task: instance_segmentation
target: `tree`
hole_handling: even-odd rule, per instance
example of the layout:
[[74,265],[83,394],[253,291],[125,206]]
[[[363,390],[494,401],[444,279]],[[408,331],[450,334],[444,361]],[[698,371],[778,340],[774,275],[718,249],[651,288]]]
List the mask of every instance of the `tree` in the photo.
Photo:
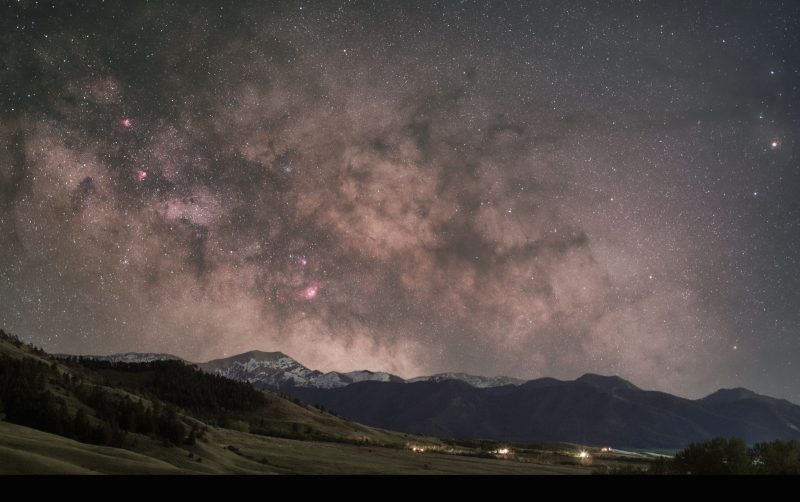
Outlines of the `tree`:
[[190,432],[185,441],[185,445],[192,446],[196,444],[196,433],[194,427]]
[[751,453],[756,471],[760,474],[789,475],[796,475],[800,474],[800,442],[796,441],[783,441],[777,440],[767,443],[761,443],[757,444],[751,449]]
[[89,422],[87,414],[84,408],[82,407],[78,409],[78,410],[74,418],[73,423],[73,429],[74,433],[78,439],[82,441],[89,436],[91,426]]
[[745,474],[753,472],[753,467],[746,443],[741,438],[716,438],[704,443],[691,443],[687,448],[676,454],[673,465],[676,472],[680,474],[696,474],[703,475],[726,474]]

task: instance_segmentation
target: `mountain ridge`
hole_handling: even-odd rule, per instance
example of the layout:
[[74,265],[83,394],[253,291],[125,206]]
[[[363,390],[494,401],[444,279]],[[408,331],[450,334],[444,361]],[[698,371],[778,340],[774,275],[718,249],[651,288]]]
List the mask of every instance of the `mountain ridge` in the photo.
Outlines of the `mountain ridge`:
[[[574,380],[563,380],[552,377],[541,377],[528,380],[500,375],[490,377],[470,374],[465,372],[445,372],[419,376],[406,379],[387,372],[363,369],[346,372],[335,371],[323,372],[308,368],[284,352],[274,351],[251,350],[245,352],[204,362],[193,362],[168,353],[129,352],[104,355],[52,354],[56,358],[73,357],[83,357],[114,362],[148,362],[158,360],[178,360],[197,365],[203,370],[227,376],[224,371],[219,371],[220,366],[232,366],[236,362],[255,362],[259,369],[270,368],[288,368],[297,370],[296,377],[302,376],[306,378],[281,377],[262,380],[246,375],[231,378],[250,382],[257,386],[279,390],[284,384],[292,383],[288,386],[304,386],[326,388],[340,387],[363,381],[388,381],[406,383],[414,383],[426,381],[440,382],[448,380],[458,380],[479,388],[501,387],[506,385],[532,387],[541,387],[560,384],[566,382],[576,382],[607,389],[622,389],[645,390],[617,375],[605,375],[589,372],[583,374]],[[721,388],[705,396],[696,399],[682,398],[694,401],[718,404],[748,398],[762,398],[779,401],[796,406],[797,404],[782,398],[769,396],[741,387]],[[265,365],[264,362],[276,362],[274,366]]]
[[91,359],[100,361],[130,363],[143,363],[168,360],[187,361],[177,356],[166,353],[155,353],[125,352],[123,353],[114,353],[106,355],[89,355],[75,354],[55,353],[51,355],[56,358],[63,359],[74,357]]
[[365,382],[332,389],[296,388],[286,392],[304,401],[318,403],[340,415],[365,424],[413,433],[460,439],[477,438],[528,443],[571,440],[593,445],[620,448],[682,448],[690,443],[707,441],[715,437],[740,437],[751,444],[778,439],[800,440],[800,407],[786,401],[758,395],[721,404],[710,404],[665,393],[618,386],[604,387],[577,380],[560,382],[548,381],[546,385],[530,385],[478,388],[459,381],[448,380],[443,382],[417,382],[404,384]]

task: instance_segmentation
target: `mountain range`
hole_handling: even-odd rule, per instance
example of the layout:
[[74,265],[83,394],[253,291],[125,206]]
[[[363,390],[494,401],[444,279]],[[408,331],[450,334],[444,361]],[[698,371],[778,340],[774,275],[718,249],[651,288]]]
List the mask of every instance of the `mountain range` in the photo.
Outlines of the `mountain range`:
[[[746,389],[723,389],[701,399],[691,400],[661,392],[644,390],[619,377],[587,374],[573,381],[544,378],[527,381],[506,377],[484,377],[458,373],[449,373],[406,379],[385,372],[361,371],[342,373],[311,370],[282,352],[251,352],[198,364],[202,370],[236,380],[249,382],[258,387],[280,391],[310,403],[319,405],[362,424],[410,433],[462,439],[480,438],[524,443],[550,441],[573,441],[588,444],[630,448],[677,448],[718,436],[738,436],[751,443],[776,439],[800,439],[800,407],[788,401],[761,395]],[[121,355],[92,357],[120,359]],[[135,360],[134,356],[126,354],[125,361]]]
[[800,407],[787,401],[759,395],[743,389],[721,390],[700,400],[691,400],[660,392],[643,390],[620,378],[588,374],[573,381],[546,379],[533,380],[517,386],[477,388],[456,380],[438,382],[432,381],[405,384],[364,382],[334,389],[297,388],[289,393],[305,401],[316,403],[361,423],[407,432],[430,434],[440,437],[481,438],[519,442],[574,441],[587,444],[629,448],[679,448],[716,437],[740,437],[751,443],[779,439],[800,439]]
[[[368,381],[410,383],[425,381],[434,381],[459,380],[475,387],[484,388],[508,385],[521,385],[524,380],[504,376],[490,377],[479,376],[462,373],[442,373],[429,376],[420,376],[406,380],[390,373],[365,370],[342,373],[334,371],[325,373],[308,368],[282,352],[249,351],[241,354],[196,364],[204,371],[235,380],[248,382],[257,387],[273,390],[288,390],[294,388],[316,388],[327,389],[343,387],[354,383]],[[157,360],[182,360],[172,354],[138,353],[129,353],[107,355],[87,355],[82,357],[113,362],[151,362]],[[65,354],[57,354],[56,357],[70,357]]]
[[460,373],[445,373],[429,376],[423,376],[406,380],[390,373],[365,370],[344,373],[333,371],[325,373],[308,368],[281,352],[269,352],[251,351],[239,355],[197,364],[205,371],[241,381],[247,381],[259,387],[282,390],[289,390],[295,388],[309,388],[330,389],[343,387],[356,383],[368,381],[404,383],[427,381],[461,380],[475,387],[491,387],[503,385],[518,385],[525,381],[506,377],[484,377]]

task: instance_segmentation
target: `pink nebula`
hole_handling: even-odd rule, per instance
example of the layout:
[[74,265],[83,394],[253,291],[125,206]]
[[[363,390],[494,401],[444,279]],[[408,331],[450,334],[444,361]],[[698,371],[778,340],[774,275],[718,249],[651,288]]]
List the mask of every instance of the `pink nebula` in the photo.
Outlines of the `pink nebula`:
[[137,170],[135,174],[135,177],[138,182],[141,182],[145,181],[148,175],[147,171],[141,170]]
[[133,123],[132,119],[128,118],[121,118],[119,122],[120,125],[125,128],[130,128],[133,124]]
[[311,283],[299,292],[299,297],[304,300],[309,301],[315,299],[318,294],[320,287],[317,283]]

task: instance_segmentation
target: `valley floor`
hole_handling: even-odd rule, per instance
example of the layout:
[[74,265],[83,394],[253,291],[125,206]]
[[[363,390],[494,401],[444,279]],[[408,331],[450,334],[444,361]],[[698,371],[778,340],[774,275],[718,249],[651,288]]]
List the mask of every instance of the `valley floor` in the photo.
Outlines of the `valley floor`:
[[205,439],[192,446],[166,447],[154,442],[142,441],[136,452],[124,449],[90,445],[0,420],[0,474],[591,474],[591,468],[567,465],[546,465],[507,460],[466,457],[434,452],[416,453],[408,450],[344,444],[294,440],[261,436],[225,429],[210,429]]

